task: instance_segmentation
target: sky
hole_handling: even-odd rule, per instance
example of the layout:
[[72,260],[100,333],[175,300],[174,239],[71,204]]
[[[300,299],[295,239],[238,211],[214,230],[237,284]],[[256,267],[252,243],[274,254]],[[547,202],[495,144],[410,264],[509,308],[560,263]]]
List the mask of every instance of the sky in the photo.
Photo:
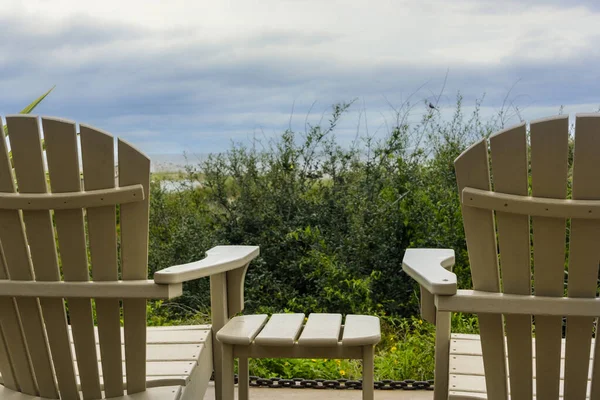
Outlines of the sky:
[[36,110],[36,114],[58,116],[95,126],[126,139],[150,155],[217,152],[226,150],[234,142],[248,143],[255,137],[273,137],[287,128],[304,129],[306,121],[317,123],[334,103],[356,100],[337,130],[339,141],[349,143],[359,129],[374,135],[385,135],[395,115],[393,110],[409,98],[415,103],[415,119],[425,110],[425,101],[436,100],[443,86],[444,90],[438,105],[443,116],[451,114],[457,92],[461,91],[467,111],[485,93],[482,114],[486,118],[498,112],[506,99],[520,108],[522,117],[527,120],[556,114],[562,105],[566,112],[592,112],[600,107],[600,18],[600,3],[589,0],[470,1],[300,0],[221,1],[145,0],[141,1],[3,0],[0,4],[0,115],[14,114],[52,86],[57,87]]

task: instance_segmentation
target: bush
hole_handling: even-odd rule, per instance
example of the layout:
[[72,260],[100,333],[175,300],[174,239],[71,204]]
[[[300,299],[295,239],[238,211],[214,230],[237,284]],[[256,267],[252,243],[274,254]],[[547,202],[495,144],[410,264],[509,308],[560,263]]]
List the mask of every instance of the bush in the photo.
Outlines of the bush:
[[[266,143],[254,142],[253,146],[233,145],[227,152],[210,156],[207,161],[188,170],[181,189],[173,192],[166,191],[159,180],[152,184],[151,199],[150,263],[151,272],[167,266],[199,259],[207,249],[217,244],[252,244],[261,246],[261,255],[249,268],[246,283],[247,312],[323,312],[366,313],[384,316],[416,316],[417,308],[415,283],[401,271],[401,260],[407,247],[448,247],[456,250],[456,269],[461,287],[470,287],[470,276],[452,160],[474,140],[489,135],[495,125],[481,122],[478,112],[479,103],[469,119],[462,113],[462,98],[458,96],[454,115],[449,121],[443,120],[438,111],[427,108],[419,123],[411,125],[407,123],[408,103],[398,114],[397,123],[388,136],[379,141],[367,136],[358,138],[351,147],[343,147],[337,144],[334,132],[337,124],[351,104],[335,105],[327,126],[309,126],[306,132],[285,131],[279,138]],[[208,284],[206,280],[188,284],[183,298],[177,301],[177,316],[188,310],[205,310],[208,305]]]

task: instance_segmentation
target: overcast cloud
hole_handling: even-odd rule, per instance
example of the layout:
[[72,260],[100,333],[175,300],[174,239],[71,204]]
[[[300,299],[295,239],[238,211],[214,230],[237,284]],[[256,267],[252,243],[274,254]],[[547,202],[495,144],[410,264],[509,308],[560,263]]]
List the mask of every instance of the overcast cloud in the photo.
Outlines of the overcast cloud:
[[[354,137],[359,112],[366,110],[370,132],[385,131],[385,120],[393,116],[388,102],[398,106],[408,95],[424,85],[413,97],[417,102],[440,91],[447,70],[449,78],[440,104],[442,112],[450,112],[457,90],[461,91],[468,107],[485,92],[484,116],[498,111],[510,87],[519,80],[511,95],[527,119],[555,114],[563,104],[567,112],[597,110],[600,103],[600,51],[598,46],[600,7],[596,1],[576,1],[566,5],[556,0],[534,0],[525,5],[518,1],[335,1],[331,0],[191,1],[115,1],[33,0],[25,1],[0,1],[0,115],[12,114],[55,84],[56,89],[35,112],[87,122],[131,141],[149,154],[223,151],[231,141],[246,141],[254,134],[270,136],[287,128],[293,108],[292,127],[303,128],[306,113],[311,109],[315,120],[333,103],[358,98],[352,112],[347,115],[337,134],[343,142]],[[415,116],[424,109],[416,107]]]

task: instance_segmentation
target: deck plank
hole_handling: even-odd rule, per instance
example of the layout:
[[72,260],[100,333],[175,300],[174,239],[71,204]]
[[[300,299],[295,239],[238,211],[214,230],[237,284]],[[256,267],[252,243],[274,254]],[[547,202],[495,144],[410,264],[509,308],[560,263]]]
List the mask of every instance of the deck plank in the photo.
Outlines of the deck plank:
[[[147,344],[160,344],[164,343],[169,344],[182,343],[180,344],[191,343],[202,343],[206,341],[210,333],[210,326],[207,330],[206,325],[201,325],[196,328],[190,325],[190,328],[184,329],[181,327],[147,327]],[[97,329],[95,326],[94,332],[96,343],[97,345],[99,343]],[[121,340],[121,344],[125,344],[123,338]],[[72,344],[73,340],[71,335],[70,339]],[[121,335],[123,332],[123,328],[121,328]]]
[[[456,334],[452,334],[451,338],[450,355],[450,379],[449,384],[450,394],[450,398],[468,394],[486,394],[485,375],[481,347],[481,343],[478,335]],[[560,373],[560,385],[559,392],[562,398],[564,387],[565,365],[565,339],[562,339],[561,348]],[[587,397],[590,397],[593,354],[593,339],[590,354],[590,366],[588,373]],[[536,374],[535,338],[532,339],[533,365],[533,388],[534,396],[536,393],[535,380]]]
[[[452,334],[450,353],[453,354],[482,356],[481,344],[477,337],[479,335],[464,335]],[[562,339],[561,344],[561,359],[565,359],[565,339]],[[534,337],[532,340],[532,347],[533,356],[535,359],[536,351],[535,346],[536,340]],[[593,347],[590,351],[590,358],[593,358]],[[592,346],[594,345],[595,339],[592,339]]]

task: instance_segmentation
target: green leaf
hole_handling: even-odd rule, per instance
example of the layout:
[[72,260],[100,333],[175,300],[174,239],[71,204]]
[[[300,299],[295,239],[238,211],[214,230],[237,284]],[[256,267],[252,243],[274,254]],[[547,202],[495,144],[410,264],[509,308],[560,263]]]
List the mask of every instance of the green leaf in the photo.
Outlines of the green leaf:
[[[19,114],[28,114],[30,113],[53,91],[56,86],[55,84],[53,87],[36,99],[31,103],[19,112],[21,113]],[[5,124],[3,127],[4,135],[8,137],[8,128]]]
[[28,114],[30,113],[53,91],[56,86],[55,84],[53,87],[36,99],[30,104],[20,111],[20,114]]

